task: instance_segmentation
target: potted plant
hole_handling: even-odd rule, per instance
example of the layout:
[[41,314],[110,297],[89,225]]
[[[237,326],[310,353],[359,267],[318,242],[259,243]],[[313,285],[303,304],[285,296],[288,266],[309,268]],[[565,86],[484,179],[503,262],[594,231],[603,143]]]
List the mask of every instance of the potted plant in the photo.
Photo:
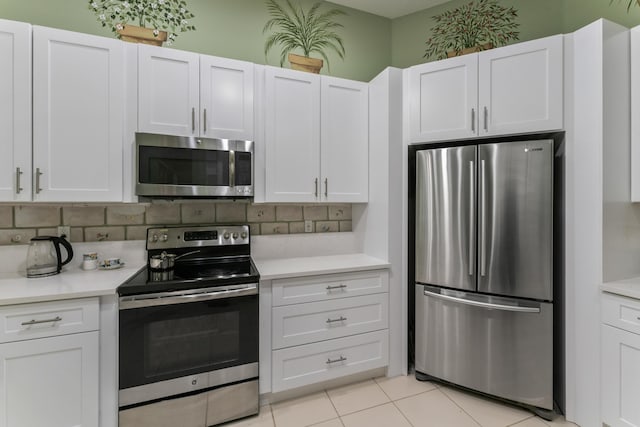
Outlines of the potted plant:
[[[290,0],[285,0],[285,4],[281,5],[275,0],[267,0],[266,4],[271,18],[264,26],[263,33],[268,31],[275,27],[279,29],[268,37],[265,43],[265,55],[277,44],[281,45],[280,66],[284,65],[285,57],[289,60],[292,69],[318,73],[323,65],[323,60],[309,57],[314,52],[322,56],[329,66],[329,61],[324,49],[334,50],[341,59],[345,58],[345,50],[342,38],[333,30],[343,26],[332,19],[346,13],[340,9],[320,10],[322,1],[313,4],[307,12],[300,6],[294,7]],[[304,56],[297,55],[289,52],[297,49],[301,51]]]
[[187,21],[195,16],[186,9],[186,2],[182,0],[89,0],[89,8],[93,10],[103,27],[108,27],[122,40],[160,46],[166,40],[168,45],[173,43],[178,36],[177,32],[196,30],[194,26]]
[[497,0],[477,0],[432,17],[437,22],[432,31],[432,36],[426,41],[427,47],[424,57],[428,58],[433,57],[440,59],[483,50],[504,45],[509,41],[518,39],[519,34],[517,30],[518,24],[514,21],[517,16],[517,11],[512,7],[507,8],[498,4]]

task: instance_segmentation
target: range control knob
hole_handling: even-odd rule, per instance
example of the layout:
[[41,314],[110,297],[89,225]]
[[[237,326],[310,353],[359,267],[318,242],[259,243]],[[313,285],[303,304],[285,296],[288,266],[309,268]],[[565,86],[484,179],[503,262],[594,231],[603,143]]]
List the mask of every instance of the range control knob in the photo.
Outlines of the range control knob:
[[158,242],[159,238],[157,234],[154,234],[152,235],[150,240],[153,242]]
[[230,234],[229,232],[225,232],[223,235],[223,237],[226,241],[227,240],[230,238]]
[[165,233],[161,236],[161,240],[164,242],[167,242],[169,238],[168,234],[166,233]]
[[240,235],[242,239],[246,239],[248,235],[247,234],[246,232],[242,232],[241,235]]
[[232,235],[233,239],[237,239],[238,237],[238,233],[236,232],[235,231]]

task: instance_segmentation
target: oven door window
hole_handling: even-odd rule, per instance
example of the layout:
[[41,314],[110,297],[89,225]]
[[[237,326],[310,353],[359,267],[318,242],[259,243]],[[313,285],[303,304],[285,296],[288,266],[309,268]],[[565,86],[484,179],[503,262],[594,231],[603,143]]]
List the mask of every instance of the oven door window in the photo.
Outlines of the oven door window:
[[203,186],[229,186],[230,182],[229,169],[229,151],[161,147],[147,146],[139,146],[139,182],[146,184],[182,185]]
[[254,362],[258,361],[258,296],[246,296],[205,302],[179,304],[126,310],[120,311],[120,388],[122,389]]

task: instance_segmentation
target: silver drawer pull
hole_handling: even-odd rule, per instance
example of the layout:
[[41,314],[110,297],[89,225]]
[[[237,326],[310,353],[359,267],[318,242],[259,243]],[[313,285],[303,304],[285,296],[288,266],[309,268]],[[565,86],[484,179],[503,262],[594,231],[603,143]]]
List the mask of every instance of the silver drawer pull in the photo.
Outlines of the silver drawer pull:
[[342,322],[347,320],[347,318],[342,316],[340,316],[340,317],[336,319],[332,319],[330,318],[326,320],[326,323],[329,324],[337,322]]
[[329,291],[339,289],[343,289],[347,287],[348,286],[344,284],[340,284],[340,285],[331,286],[331,285],[326,287],[326,290]]
[[326,364],[331,364],[341,362],[343,362],[347,360],[347,358],[343,356],[340,356],[338,359],[332,360],[329,358],[327,359]]
[[51,319],[41,320],[37,320],[33,319],[29,321],[20,323],[23,326],[29,326],[37,324],[49,323],[53,323],[61,321],[63,319],[59,316],[54,317],[56,318]]

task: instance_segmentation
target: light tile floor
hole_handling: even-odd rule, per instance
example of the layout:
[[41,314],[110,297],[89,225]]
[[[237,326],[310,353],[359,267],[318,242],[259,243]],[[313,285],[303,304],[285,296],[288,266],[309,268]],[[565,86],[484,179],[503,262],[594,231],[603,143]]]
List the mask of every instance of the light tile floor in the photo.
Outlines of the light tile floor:
[[225,425],[225,427],[430,427],[574,427],[574,424],[566,421],[561,417],[551,422],[542,419],[523,409],[448,387],[427,382],[419,382],[411,375],[391,378],[381,377],[261,407],[260,415]]

